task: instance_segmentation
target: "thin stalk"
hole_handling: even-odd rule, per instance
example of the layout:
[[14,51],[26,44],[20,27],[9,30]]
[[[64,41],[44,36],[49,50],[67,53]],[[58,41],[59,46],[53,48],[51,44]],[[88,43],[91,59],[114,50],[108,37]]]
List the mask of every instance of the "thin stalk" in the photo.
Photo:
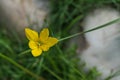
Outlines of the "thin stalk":
[[79,35],[93,31],[101,28],[107,27],[107,26],[115,23],[120,22],[120,18],[119,18],[117,19],[116,19],[105,24],[99,26],[86,31],[85,31],[78,33],[72,35],[64,38],[62,38],[58,41],[61,41],[75,37]]
[[[74,69],[74,64],[71,65],[71,67],[83,78],[80,80],[86,80],[85,76],[83,74],[82,76],[82,72],[81,74],[75,67]],[[72,64],[63,56],[59,58],[63,59],[61,60],[64,60],[65,63],[69,65],[70,64]],[[63,53],[61,49],[57,46],[56,45],[56,50],[57,48],[58,52],[62,54]]]
[[10,58],[6,56],[1,53],[0,52],[0,57],[8,61],[13,64],[17,67],[19,68],[25,72],[32,76],[38,80],[45,80],[45,79],[35,74],[22,66]]
[[118,71],[114,73],[113,73],[104,80],[110,80],[115,77],[120,75],[120,70]]
[[20,55],[17,56],[20,56],[30,52],[31,50],[32,49],[27,49],[29,50],[26,50],[18,54]]
[[57,80],[64,80],[61,78],[48,68],[44,65],[43,64],[43,68],[53,75],[53,76],[57,78]]
[[44,56],[42,56],[40,60],[40,61],[37,66],[38,66],[37,71],[37,73],[41,73],[42,66],[44,61]]
[[80,15],[78,16],[70,22],[70,23],[63,32],[64,33],[65,33],[76,23],[81,19],[83,18],[83,15]]
[[8,51],[12,54],[10,55],[14,55],[14,51],[13,50],[8,44],[8,42],[7,44],[4,40],[0,40],[0,45],[4,46],[7,50],[8,48]]

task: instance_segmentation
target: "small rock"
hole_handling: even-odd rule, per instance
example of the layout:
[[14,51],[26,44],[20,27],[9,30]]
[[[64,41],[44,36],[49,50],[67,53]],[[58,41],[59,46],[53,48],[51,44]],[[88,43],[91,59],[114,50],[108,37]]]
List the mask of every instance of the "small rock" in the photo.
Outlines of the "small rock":
[[[111,72],[115,72],[119,70],[120,70],[120,23],[115,23],[113,24],[108,26],[101,29],[96,30],[85,34],[85,37],[89,45],[87,49],[83,51],[82,55],[80,55],[81,59],[86,62],[86,67],[88,68],[97,67],[98,71],[102,73],[102,79],[103,79],[111,74]],[[106,7],[108,8],[102,8],[96,9],[92,12],[87,15],[83,23],[84,23],[84,27],[83,27],[85,31],[96,27],[111,21],[116,19],[120,17],[119,12],[114,9],[110,8]],[[111,80],[120,80],[120,76],[119,77],[115,77],[114,79]]]
[[47,0],[0,0],[0,24],[7,28],[8,30],[12,32],[14,31],[18,32],[15,34],[19,33],[18,34],[23,36],[24,34],[24,28],[26,27],[30,27],[37,30],[40,30],[44,22],[44,19],[48,16],[49,10],[49,1]]

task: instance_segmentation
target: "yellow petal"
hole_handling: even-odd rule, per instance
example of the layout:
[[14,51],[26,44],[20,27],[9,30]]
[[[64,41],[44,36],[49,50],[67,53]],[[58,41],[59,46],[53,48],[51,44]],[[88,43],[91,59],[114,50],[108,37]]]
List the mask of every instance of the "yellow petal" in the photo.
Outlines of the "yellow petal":
[[45,43],[50,47],[54,45],[58,42],[58,39],[51,37],[49,37],[47,41],[49,42]]
[[49,46],[45,45],[41,45],[40,48],[44,51],[48,51],[49,50]]
[[29,41],[29,48],[34,49],[38,48],[37,42],[31,41]]
[[40,41],[43,43],[47,40],[49,35],[49,31],[48,28],[44,28],[40,33]]
[[42,52],[43,51],[39,48],[34,49],[32,51],[32,55],[35,57],[40,56]]
[[25,32],[26,36],[29,40],[38,41],[38,33],[35,31],[28,28],[25,28]]

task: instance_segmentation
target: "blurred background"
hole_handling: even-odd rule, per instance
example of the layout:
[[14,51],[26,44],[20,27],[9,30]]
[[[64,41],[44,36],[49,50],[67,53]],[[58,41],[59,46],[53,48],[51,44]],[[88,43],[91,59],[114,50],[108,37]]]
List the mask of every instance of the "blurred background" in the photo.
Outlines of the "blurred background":
[[[42,28],[47,27],[48,27],[50,31],[50,35],[51,35],[59,39],[62,38],[66,37],[72,34],[83,31],[83,23],[85,16],[92,12],[93,12],[94,9],[101,8],[108,6],[118,11],[120,10],[120,1],[118,0],[58,0],[60,1],[54,0],[0,0],[0,53],[5,55],[19,64],[25,68],[29,70],[35,74],[42,77],[46,80],[96,80],[102,75],[96,69],[95,67],[92,68],[88,70],[85,70],[85,63],[77,56],[80,55],[82,51],[88,47],[88,44],[84,36],[84,35],[79,36],[68,40],[63,41],[59,43],[54,47],[51,48],[48,52],[44,52],[45,55],[35,58],[32,56],[30,52],[26,54],[19,56],[21,52],[26,50],[29,49],[28,45],[28,41],[25,36],[25,32],[24,31],[25,27],[29,27],[39,32]],[[31,76],[24,71],[12,64],[8,61],[2,58],[0,58],[0,80],[37,80],[35,77]],[[42,64],[41,65],[41,60],[43,60]],[[44,60],[42,59],[44,56]]]

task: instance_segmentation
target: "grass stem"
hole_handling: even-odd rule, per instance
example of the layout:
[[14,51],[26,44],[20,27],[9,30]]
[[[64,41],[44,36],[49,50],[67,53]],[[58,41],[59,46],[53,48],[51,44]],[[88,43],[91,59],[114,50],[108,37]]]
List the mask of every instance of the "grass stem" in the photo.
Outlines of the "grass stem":
[[8,61],[13,64],[17,67],[19,68],[25,72],[32,76],[38,80],[45,80],[45,79],[35,74],[22,66],[10,58],[6,56],[1,53],[0,52],[0,57]]
[[109,25],[119,22],[120,22],[120,18],[119,18],[117,19],[116,19],[105,24],[99,26],[86,31],[77,33],[67,37],[63,38],[62,38],[58,41],[61,41],[69,39],[75,37],[79,35],[93,31],[99,29],[106,27]]

